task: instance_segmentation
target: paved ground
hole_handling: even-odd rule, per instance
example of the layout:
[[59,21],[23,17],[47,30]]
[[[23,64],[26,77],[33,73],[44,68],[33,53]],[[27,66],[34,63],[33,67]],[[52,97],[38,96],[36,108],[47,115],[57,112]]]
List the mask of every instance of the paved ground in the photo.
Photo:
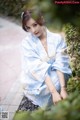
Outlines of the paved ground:
[[26,32],[23,31],[21,27],[22,26],[17,25],[17,24],[10,21],[6,19],[2,18],[0,18],[0,109],[2,109],[4,111],[8,111],[9,113],[9,120],[12,120],[12,118],[20,103],[23,96],[22,91],[22,87],[20,82],[21,72],[21,45],[20,47],[22,39],[26,36]]

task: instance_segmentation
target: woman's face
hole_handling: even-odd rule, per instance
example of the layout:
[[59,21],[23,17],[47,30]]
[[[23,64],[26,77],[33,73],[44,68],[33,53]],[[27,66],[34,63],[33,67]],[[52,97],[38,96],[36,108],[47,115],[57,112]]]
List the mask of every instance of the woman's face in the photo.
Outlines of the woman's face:
[[43,26],[40,26],[34,19],[30,18],[26,23],[26,28],[28,32],[30,32],[36,36],[39,37],[42,35],[43,31]]

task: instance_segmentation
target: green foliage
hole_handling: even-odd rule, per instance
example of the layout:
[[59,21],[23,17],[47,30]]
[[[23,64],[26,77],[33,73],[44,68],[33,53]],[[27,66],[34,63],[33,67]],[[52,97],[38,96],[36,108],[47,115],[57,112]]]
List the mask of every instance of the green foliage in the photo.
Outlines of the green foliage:
[[22,11],[26,8],[34,8],[41,9],[43,11],[45,19],[46,19],[48,23],[53,24],[56,26],[57,24],[60,25],[61,28],[62,24],[69,23],[70,23],[76,26],[80,26],[80,5],[63,5],[55,4],[55,0],[1,0],[0,3],[0,12],[9,16],[14,16],[20,18],[21,14]]
[[20,18],[22,9],[25,4],[27,4],[28,0],[27,1],[25,0],[6,0],[8,1],[4,0],[2,1],[0,1],[0,13],[3,13],[4,15],[17,17]]
[[80,97],[78,92],[74,92],[74,94],[70,94],[70,95],[67,100],[64,100],[60,102],[55,106],[52,106],[51,110],[43,110],[39,109],[39,110],[32,112],[23,111],[25,112],[17,112],[14,117],[13,120],[79,120],[80,118]]
[[68,46],[68,53],[70,56],[70,63],[73,73],[73,79],[76,80],[80,80],[80,32],[79,27],[76,27],[70,24],[66,24],[63,29],[65,33],[66,37],[66,41]]
[[62,23],[67,24],[65,23],[70,23],[76,26],[79,26],[80,24],[80,5],[59,5],[53,4],[52,10],[54,13],[54,18],[59,19]]
[[76,77],[71,77],[68,82],[67,89],[68,93],[70,94],[71,93],[75,93],[73,92],[78,91],[80,94],[80,80],[78,79],[75,80]]
[[22,112],[16,112],[15,116],[14,116],[13,120],[32,120],[32,118],[30,112],[26,111],[28,112],[24,111],[25,112],[20,111]]
[[72,25],[69,23],[70,24],[66,24],[63,29],[63,30],[65,33],[66,40],[68,48],[68,50],[67,51],[70,57],[70,64],[72,71],[72,76],[69,80],[68,83],[67,90],[69,94],[71,93],[75,93],[73,92],[78,91],[80,94],[80,31],[79,27],[76,27]]

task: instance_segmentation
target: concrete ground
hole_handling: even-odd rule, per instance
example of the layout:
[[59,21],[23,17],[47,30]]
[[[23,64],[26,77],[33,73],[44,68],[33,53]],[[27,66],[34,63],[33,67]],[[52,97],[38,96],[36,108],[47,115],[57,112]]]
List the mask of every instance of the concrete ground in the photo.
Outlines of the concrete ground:
[[[20,103],[23,96],[23,92],[20,80],[21,74],[21,43],[22,39],[26,36],[26,32],[22,30],[21,26],[4,18],[0,18],[0,111],[2,112],[7,111],[9,114],[9,119],[7,120],[12,120],[13,117]],[[1,115],[0,113],[0,117],[2,117]],[[4,120],[4,119],[5,118],[1,119]]]

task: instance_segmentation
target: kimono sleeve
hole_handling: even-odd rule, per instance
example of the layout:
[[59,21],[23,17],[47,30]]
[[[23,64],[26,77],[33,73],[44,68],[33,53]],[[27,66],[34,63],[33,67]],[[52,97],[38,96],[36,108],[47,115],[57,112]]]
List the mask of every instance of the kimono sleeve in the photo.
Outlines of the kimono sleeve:
[[69,63],[69,57],[67,53],[67,46],[63,38],[61,37],[63,36],[59,36],[59,39],[58,44],[56,50],[55,62],[52,64],[52,69],[60,70],[61,72],[66,73],[71,75],[72,71],[71,71]]
[[38,54],[34,48],[36,47],[34,46],[32,46],[27,42],[26,41],[22,43],[22,53],[23,55],[22,56],[23,60],[22,58],[23,65],[23,69],[24,73],[31,77],[31,79],[37,80],[41,82],[43,82],[45,80],[45,76],[47,71],[50,66],[51,65],[46,62],[41,61],[39,54]]

